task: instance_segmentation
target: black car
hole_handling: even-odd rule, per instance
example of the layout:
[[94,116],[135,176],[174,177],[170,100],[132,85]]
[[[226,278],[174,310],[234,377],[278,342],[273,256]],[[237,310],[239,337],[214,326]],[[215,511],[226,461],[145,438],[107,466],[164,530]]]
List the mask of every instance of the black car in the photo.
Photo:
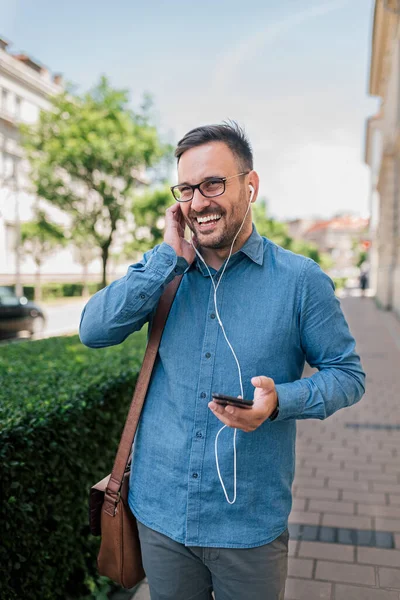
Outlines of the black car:
[[33,302],[29,301],[24,296],[19,297],[9,288],[0,286],[0,339],[15,337],[21,332],[25,331],[32,335],[37,334],[43,331],[46,320],[45,316],[41,308]]

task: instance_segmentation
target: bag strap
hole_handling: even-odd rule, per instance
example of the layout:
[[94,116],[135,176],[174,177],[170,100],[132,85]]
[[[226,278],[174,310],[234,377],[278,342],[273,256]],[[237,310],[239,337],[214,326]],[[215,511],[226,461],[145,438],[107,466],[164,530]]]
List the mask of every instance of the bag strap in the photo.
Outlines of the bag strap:
[[167,318],[183,275],[175,277],[167,286],[159,301],[153,322],[152,328],[140,372],[138,377],[129,411],[107,487],[105,492],[103,508],[109,515],[114,516],[117,504],[120,498],[120,491],[125,470],[128,464],[129,457],[151,376],[162,335]]

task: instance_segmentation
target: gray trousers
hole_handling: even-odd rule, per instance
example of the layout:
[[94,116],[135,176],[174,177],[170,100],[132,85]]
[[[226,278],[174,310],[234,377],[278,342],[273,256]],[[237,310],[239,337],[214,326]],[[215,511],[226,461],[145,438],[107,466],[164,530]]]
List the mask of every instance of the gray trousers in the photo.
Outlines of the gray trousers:
[[284,600],[285,581],[287,576],[288,546],[289,535],[287,530],[271,543],[258,547],[245,549],[231,548],[186,547],[138,522],[138,526],[143,562],[150,589],[151,600],[212,600],[211,592],[214,591],[215,600]]

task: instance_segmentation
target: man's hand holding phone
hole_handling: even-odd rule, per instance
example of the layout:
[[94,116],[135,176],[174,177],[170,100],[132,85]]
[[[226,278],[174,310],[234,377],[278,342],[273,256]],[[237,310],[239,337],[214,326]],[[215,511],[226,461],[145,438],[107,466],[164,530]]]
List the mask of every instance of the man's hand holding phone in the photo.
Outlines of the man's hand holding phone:
[[250,432],[256,429],[266,420],[270,417],[276,408],[278,403],[278,398],[273,379],[263,376],[252,377],[251,382],[255,388],[253,405],[249,408],[245,407],[234,406],[228,403],[224,406],[220,405],[214,400],[209,403],[208,406],[219,420],[230,427],[240,429],[246,432]]
[[[184,237],[186,223],[183,216],[179,202],[177,202],[166,210],[166,218],[164,236],[164,241],[174,249],[177,255],[185,258],[190,265],[195,258],[196,254],[191,244]],[[197,240],[194,235],[192,239],[195,246],[197,244]]]

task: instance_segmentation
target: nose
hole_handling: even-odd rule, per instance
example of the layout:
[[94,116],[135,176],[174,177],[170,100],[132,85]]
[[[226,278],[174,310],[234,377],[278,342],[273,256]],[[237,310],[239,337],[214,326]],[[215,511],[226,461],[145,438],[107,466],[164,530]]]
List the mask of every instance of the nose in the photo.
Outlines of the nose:
[[195,212],[200,213],[211,204],[210,200],[212,199],[204,197],[200,192],[199,189],[195,189],[194,192],[193,198],[191,202],[191,207]]

